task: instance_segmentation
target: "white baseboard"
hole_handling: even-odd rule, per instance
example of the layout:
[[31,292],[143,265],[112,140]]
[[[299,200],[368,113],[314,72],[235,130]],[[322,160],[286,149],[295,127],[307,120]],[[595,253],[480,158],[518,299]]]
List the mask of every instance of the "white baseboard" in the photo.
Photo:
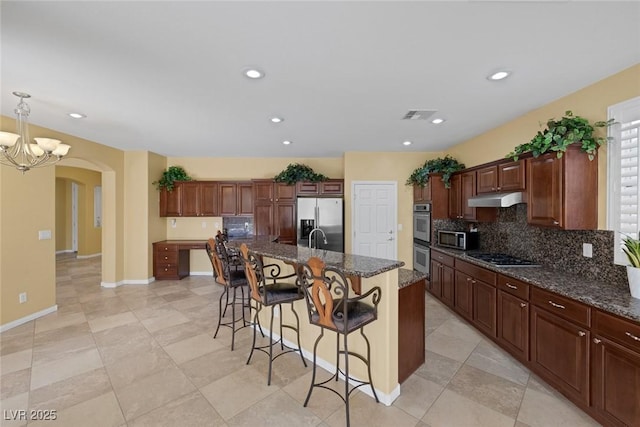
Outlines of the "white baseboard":
[[155,281],[155,277],[151,277],[147,279],[124,280],[116,282],[101,282],[101,287],[106,288],[114,288],[125,285],[147,285]]
[[195,272],[191,271],[189,274],[192,276],[212,276],[214,272],[210,271],[199,271]]
[[90,258],[99,257],[103,254],[100,253],[96,253],[96,254],[83,255],[79,255],[75,258],[80,259],[86,259]]
[[0,326],[0,333],[5,331],[16,327],[28,322],[44,316],[54,312],[59,308],[55,305],[45,309],[13,321]]
[[[387,406],[391,406],[394,401],[400,396],[400,384],[397,384],[393,391],[390,393],[382,393],[380,390],[376,389],[376,394],[380,402]],[[316,360],[316,364],[320,367],[331,373],[335,372],[337,366],[323,359],[318,357]],[[374,398],[371,387],[369,386],[364,386],[358,389],[369,397]],[[313,353],[302,348],[303,357],[313,363]],[[283,339],[284,345],[293,348],[297,348],[297,343],[294,343],[286,339]],[[276,341],[281,337],[275,333],[273,335],[273,340]],[[262,329],[265,335],[269,333],[269,329],[263,327]],[[339,373],[339,377],[344,380],[343,374]],[[355,380],[359,380],[356,376]]]
[[56,255],[66,253],[71,253],[76,252],[71,249],[65,249],[67,250],[63,250],[57,251],[55,253]]

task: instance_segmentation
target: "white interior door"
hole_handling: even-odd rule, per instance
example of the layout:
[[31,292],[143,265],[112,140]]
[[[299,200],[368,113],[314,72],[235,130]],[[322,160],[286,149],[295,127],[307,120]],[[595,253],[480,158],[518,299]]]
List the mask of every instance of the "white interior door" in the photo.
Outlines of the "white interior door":
[[353,238],[352,250],[354,254],[396,260],[397,256],[397,182],[353,182],[353,205],[352,216]]

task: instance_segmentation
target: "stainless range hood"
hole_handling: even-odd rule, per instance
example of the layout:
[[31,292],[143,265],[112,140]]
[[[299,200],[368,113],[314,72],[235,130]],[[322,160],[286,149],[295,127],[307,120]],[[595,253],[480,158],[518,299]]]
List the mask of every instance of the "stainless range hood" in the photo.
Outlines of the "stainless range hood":
[[468,199],[468,207],[508,207],[520,203],[525,203],[524,192],[510,192],[508,193],[488,193],[475,196]]

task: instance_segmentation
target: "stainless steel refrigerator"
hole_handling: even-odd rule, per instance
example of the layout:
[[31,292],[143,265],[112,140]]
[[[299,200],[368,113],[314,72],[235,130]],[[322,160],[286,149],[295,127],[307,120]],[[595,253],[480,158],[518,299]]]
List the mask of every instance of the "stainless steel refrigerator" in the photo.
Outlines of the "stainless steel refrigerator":
[[309,235],[312,234],[311,247],[321,249],[339,252],[344,252],[344,221],[343,198],[303,198],[301,197],[297,199],[297,242],[298,246],[309,247]]

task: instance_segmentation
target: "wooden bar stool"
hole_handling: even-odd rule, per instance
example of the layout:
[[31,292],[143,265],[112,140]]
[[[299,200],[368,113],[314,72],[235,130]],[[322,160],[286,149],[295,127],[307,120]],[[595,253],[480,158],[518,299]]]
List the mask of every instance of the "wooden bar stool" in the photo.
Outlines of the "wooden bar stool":
[[[285,275],[281,274],[280,266],[273,264],[263,265],[260,257],[248,250],[247,244],[241,244],[240,254],[245,264],[245,273],[250,289],[250,297],[255,304],[256,311],[253,317],[254,321],[253,342],[251,351],[246,364],[250,363],[254,350],[262,351],[269,356],[268,386],[271,382],[272,364],[275,359],[287,353],[298,352],[305,367],[307,366],[301,350],[299,331],[299,317],[292,303],[304,299],[303,295],[296,284],[283,282],[280,280],[297,277],[296,273]],[[263,307],[271,307],[271,313],[269,339],[269,345],[256,346],[256,331],[260,326],[258,316]],[[297,348],[292,348],[283,344],[283,328],[295,330],[297,341]],[[296,320],[296,325],[283,324],[281,304],[289,304]],[[280,323],[279,327],[280,337],[275,343],[273,339],[273,326],[276,306],[280,311]],[[277,355],[273,356],[273,345],[280,343],[280,351]]]
[[[309,261],[298,268],[299,284],[305,295],[306,299],[310,323],[320,327],[322,332],[315,342],[313,352],[313,369],[311,385],[304,403],[306,408],[314,387],[324,388],[333,392],[343,399],[346,409],[346,425],[350,426],[349,397],[352,392],[362,386],[369,385],[376,401],[379,402],[371,377],[370,352],[370,343],[363,331],[363,327],[377,319],[377,307],[381,297],[381,288],[376,286],[363,294],[350,297],[349,292],[350,286],[345,276],[335,268],[327,267],[320,258],[312,257]],[[323,337],[325,329],[336,332],[336,371],[329,379],[316,383],[317,353],[318,344]],[[368,381],[361,381],[349,376],[349,356],[355,357],[363,362],[367,366]],[[366,356],[350,351],[348,345],[348,335],[358,329],[366,344]],[[339,381],[339,373],[343,375],[345,383],[345,390],[343,395],[326,385],[331,380]],[[345,364],[343,372],[340,368],[340,355],[344,355]],[[358,384],[349,391],[350,381]],[[339,347],[342,336],[342,349]]]
[[[218,323],[213,338],[216,338],[221,326],[229,327],[232,331],[231,350],[234,351],[235,337],[236,331],[244,327],[249,326],[249,322],[245,316],[245,308],[248,304],[246,303],[244,290],[247,286],[247,281],[243,269],[232,266],[224,244],[221,242],[216,242],[213,238],[209,238],[206,244],[206,250],[214,269],[215,281],[219,284],[224,286],[224,290],[219,299],[219,310]],[[230,321],[223,322],[222,318],[226,315],[227,307],[231,307],[232,316]],[[240,306],[242,316],[238,317],[236,311],[236,306]],[[227,299],[226,300],[223,310],[223,299]],[[238,299],[238,290],[240,290],[240,299]],[[230,290],[232,294],[230,302]]]

